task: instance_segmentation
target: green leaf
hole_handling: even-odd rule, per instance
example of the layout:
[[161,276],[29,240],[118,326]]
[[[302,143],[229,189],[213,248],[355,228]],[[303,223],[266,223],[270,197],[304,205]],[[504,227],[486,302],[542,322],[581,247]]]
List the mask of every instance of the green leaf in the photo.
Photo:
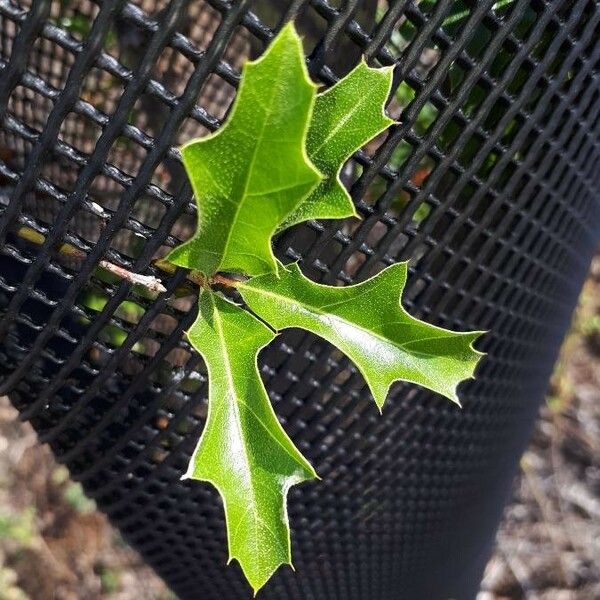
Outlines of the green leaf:
[[290,535],[286,506],[287,492],[292,485],[316,477],[314,470],[288,437],[276,417],[257,369],[257,353],[275,337],[273,332],[251,314],[209,290],[204,289],[200,293],[198,318],[187,333],[189,340],[205,359],[209,377],[209,407],[207,421],[185,477],[208,481],[216,487],[222,497],[225,510],[230,560],[237,559],[253,589],[258,591],[281,564],[291,564]]
[[363,61],[351,72],[334,86],[317,96],[307,138],[307,150],[309,158],[326,177],[284,222],[283,228],[311,219],[341,218],[357,216],[351,197],[339,179],[340,169],[353,153],[374,137],[389,127],[394,121],[385,115],[384,106],[391,90],[393,67],[378,69],[371,68]]
[[[449,13],[443,21],[442,26],[446,31],[452,35],[456,35],[469,17],[476,6],[476,2],[467,2],[464,0],[456,0],[451,7]],[[419,4],[419,9],[425,13],[433,13],[439,0],[422,0]],[[499,11],[505,7],[512,4],[517,0],[500,0],[491,7],[491,11]]]
[[307,130],[317,88],[308,78],[301,42],[292,24],[287,24],[260,59],[244,65],[240,86],[230,117],[217,133],[184,145],[181,151],[184,164],[191,181],[198,208],[198,225],[194,238],[172,250],[168,258],[172,263],[211,275],[218,271],[242,272],[251,275],[277,271],[277,264],[271,248],[271,238],[277,228],[320,181],[321,175],[307,158],[305,148]]
[[405,285],[407,276],[407,263],[398,263],[387,268],[372,278],[360,284],[343,287],[326,286],[312,282],[302,274],[297,264],[280,267],[279,278],[269,275],[257,277],[237,286],[245,301],[254,312],[277,329],[299,327],[310,331],[324,338],[344,352],[356,365],[369,386],[377,405],[381,409],[392,383],[398,380],[416,383],[441,394],[459,404],[456,388],[461,381],[471,377],[482,354],[474,349],[472,345],[482,332],[456,333],[419,321],[408,314],[400,304],[400,297]]
[[[407,264],[394,265],[364,283],[341,288],[317,284],[304,277],[296,264],[285,268],[276,261],[270,243],[275,232],[307,219],[342,218],[355,214],[354,206],[339,177],[342,166],[355,151],[394,122],[383,113],[392,81],[392,69],[371,69],[363,62],[332,88],[319,95],[307,75],[301,42],[291,23],[282,29],[262,58],[246,64],[230,116],[219,132],[183,146],[182,155],[198,206],[198,228],[192,239],[173,250],[167,258],[174,264],[200,272],[199,314],[187,337],[204,358],[209,376],[209,408],[206,424],[185,476],[214,484],[224,501],[230,560],[237,559],[254,591],[261,588],[281,564],[291,564],[290,535],[286,504],[289,487],[317,476],[313,469],[283,430],[274,412],[257,369],[257,353],[275,338],[274,328],[301,327],[325,338],[346,353],[356,363],[380,408],[395,380],[415,382],[458,402],[456,387],[462,380],[472,376],[481,354],[472,347],[480,332],[454,333],[414,319],[402,307],[399,300],[407,278]],[[257,317],[211,290],[214,285],[237,287]],[[223,271],[254,276],[247,282],[218,273]]]

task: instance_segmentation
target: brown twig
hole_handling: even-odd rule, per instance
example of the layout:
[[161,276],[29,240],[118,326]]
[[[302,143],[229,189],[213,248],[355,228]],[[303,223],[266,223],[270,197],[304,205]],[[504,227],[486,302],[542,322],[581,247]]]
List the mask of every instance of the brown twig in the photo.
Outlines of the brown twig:
[[210,284],[216,284],[234,288],[238,287],[242,282],[242,281],[232,278],[226,276],[222,274],[217,273],[210,278],[208,282]]
[[[153,292],[158,293],[166,292],[166,289],[160,280],[154,276],[137,274],[106,260],[100,260],[99,267],[123,280],[128,281],[133,284],[139,285]],[[16,231],[19,237],[37,245],[42,245],[45,241],[47,237],[30,227],[22,226]],[[87,256],[85,252],[68,243],[63,243],[57,249],[59,254],[81,260],[85,260]]]
[[[167,292],[160,279],[153,276],[137,274],[106,260],[99,261],[99,267],[121,279],[143,287],[152,292],[157,293]],[[196,271],[189,271],[186,278],[200,287],[206,287],[214,284],[235,288],[242,282],[218,273],[208,279]],[[22,226],[16,232],[19,237],[37,245],[42,245],[46,239],[44,235],[30,227]],[[84,261],[88,254],[69,243],[63,243],[57,249],[59,254]],[[168,274],[174,274],[177,267],[164,259],[158,259],[152,262],[156,268]]]

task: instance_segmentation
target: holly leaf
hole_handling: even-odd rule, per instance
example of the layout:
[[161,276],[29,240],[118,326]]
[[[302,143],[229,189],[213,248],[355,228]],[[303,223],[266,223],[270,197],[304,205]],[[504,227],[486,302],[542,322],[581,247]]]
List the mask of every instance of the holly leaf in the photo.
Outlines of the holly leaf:
[[167,257],[172,263],[211,275],[218,271],[231,271],[254,275],[277,271],[277,265],[271,246],[271,238],[277,228],[321,180],[321,175],[308,159],[305,150],[306,135],[317,89],[308,77],[300,38],[291,23],[284,27],[263,55],[255,61],[246,63],[235,102],[227,122],[214,134],[185,144],[181,150],[184,165],[190,178],[198,209],[197,231],[192,239],[174,249]]
[[393,67],[377,69],[371,68],[363,61],[335,85],[317,96],[307,138],[307,150],[309,158],[325,176],[319,184],[286,219],[281,229],[306,220],[317,219],[343,218],[357,215],[354,205],[348,192],[341,182],[339,177],[342,166],[356,150],[394,123],[383,111],[392,85]]
[[206,424],[184,478],[208,481],[216,487],[222,497],[225,510],[230,561],[237,558],[245,575],[255,592],[264,584],[281,564],[291,564],[290,534],[286,505],[287,492],[292,485],[317,477],[315,471],[288,437],[276,417],[257,369],[257,353],[276,337],[271,330],[251,314],[208,289],[203,289],[200,294],[198,318],[187,333],[191,343],[203,355],[209,375],[209,406]]
[[322,337],[340,349],[354,362],[368,384],[377,406],[381,409],[391,385],[399,380],[415,383],[441,394],[460,405],[455,389],[461,381],[471,377],[482,354],[473,348],[473,343],[482,332],[457,333],[428,324],[412,317],[401,307],[400,298],[407,279],[407,263],[399,263],[389,267],[365,282],[345,287],[335,287],[318,284],[306,278],[296,264],[280,267],[279,278],[269,275],[264,275],[239,284],[238,288],[249,307],[259,316],[278,330],[291,327],[303,328]]

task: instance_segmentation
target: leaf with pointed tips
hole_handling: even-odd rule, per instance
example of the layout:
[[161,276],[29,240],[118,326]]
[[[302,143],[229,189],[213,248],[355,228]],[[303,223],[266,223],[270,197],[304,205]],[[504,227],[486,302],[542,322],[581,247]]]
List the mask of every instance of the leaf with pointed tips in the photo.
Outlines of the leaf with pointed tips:
[[[412,318],[399,304],[407,273],[406,263],[392,266],[364,283],[343,288],[320,285],[304,277],[296,264],[284,268],[274,258],[270,243],[274,233],[306,219],[341,218],[355,214],[353,203],[338,177],[343,164],[356,150],[393,123],[382,110],[391,87],[391,69],[371,69],[363,62],[332,88],[317,96],[315,87],[308,78],[299,37],[290,23],[282,30],[261,58],[244,66],[238,95],[226,124],[215,134],[183,146],[182,155],[198,206],[198,228],[192,239],[173,250],[167,260],[202,273],[198,318],[187,333],[191,343],[203,356],[209,373],[209,410],[206,424],[185,477],[208,481],[220,491],[225,510],[230,559],[237,559],[255,592],[264,585],[280,564],[291,564],[290,535],[285,499],[291,485],[316,477],[314,470],[290,440],[276,418],[257,369],[257,353],[276,336],[260,319],[209,289],[214,283],[236,286],[253,312],[274,328],[300,327],[316,333],[337,346],[354,361],[369,386],[380,409],[392,384],[398,380],[415,382],[458,402],[456,387],[461,380],[471,377],[481,354],[471,346],[480,332],[454,333]],[[219,270],[254,276],[247,282],[216,275]]]
[[282,229],[297,223],[311,219],[343,218],[356,215],[354,205],[348,192],[339,179],[340,170],[349,157],[366,143],[395,122],[385,115],[384,108],[392,83],[392,67],[377,69],[371,68],[363,61],[335,85],[317,96],[307,137],[307,150],[309,158],[326,177],[317,186],[286,219]]
[[277,329],[296,327],[308,330],[324,338],[344,352],[356,365],[368,384],[377,405],[381,409],[392,383],[398,380],[416,383],[441,394],[459,404],[456,388],[461,381],[471,377],[481,355],[472,345],[482,332],[455,333],[426,323],[412,317],[401,307],[400,298],[407,276],[407,263],[398,263],[387,268],[372,278],[360,284],[343,287],[335,287],[318,284],[306,278],[296,264],[280,267],[279,278],[269,275],[259,276],[239,285],[238,288],[249,307],[260,317]]
[[259,60],[245,64],[237,97],[227,122],[215,134],[187,143],[181,150],[184,164],[191,181],[198,208],[198,226],[194,237],[171,252],[167,259],[175,264],[211,275],[218,271],[234,271],[253,275],[276,271],[277,265],[271,247],[271,238],[278,227],[321,180],[321,175],[308,159],[305,150],[305,140],[316,91],[307,74],[301,42],[292,24],[287,24]]
[[281,564],[291,564],[290,535],[286,505],[287,492],[292,485],[317,477],[314,470],[286,434],[276,417],[257,369],[257,353],[275,337],[271,330],[248,312],[209,290],[201,290],[198,317],[186,335],[205,359],[209,376],[209,407],[206,425],[185,477],[208,481],[216,487],[222,497],[225,509],[230,559],[237,559],[253,589],[258,591]]

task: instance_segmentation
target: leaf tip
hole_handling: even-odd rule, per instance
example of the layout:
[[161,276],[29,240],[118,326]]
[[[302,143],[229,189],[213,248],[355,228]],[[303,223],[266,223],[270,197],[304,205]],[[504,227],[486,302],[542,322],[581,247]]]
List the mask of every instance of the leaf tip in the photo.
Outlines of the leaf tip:
[[359,64],[360,68],[366,68],[372,71],[378,72],[387,75],[393,73],[394,69],[396,68],[395,65],[386,65],[379,67],[371,67],[368,63],[366,59],[364,54],[362,54],[360,60]]
[[[471,339],[469,344],[469,348],[473,353],[476,357],[475,367],[477,367],[483,357],[487,356],[488,352],[483,352],[479,350],[475,347],[475,343],[484,335],[488,334],[490,330],[478,330],[476,331],[469,332]],[[474,376],[471,377],[474,378]]]
[[394,119],[390,117],[386,114],[384,113],[385,117],[386,116],[389,121],[388,128],[393,126],[397,126],[401,124],[401,121],[399,120]]
[[356,218],[362,221],[364,218],[359,212],[356,207],[354,203],[355,202],[351,202],[352,208],[352,214],[348,215],[348,217],[352,218]]
[[476,330],[470,333],[474,334],[473,335],[473,339],[471,343],[471,347],[477,352],[478,352],[483,355],[487,354],[476,350],[473,346],[473,344],[481,338],[481,337],[490,333],[490,330]]
[[441,394],[462,410],[463,406],[457,392],[458,387],[462,381],[466,381],[466,378],[457,382],[454,386],[454,388],[448,391],[440,391]]
[[280,36],[290,37],[295,40],[302,41],[300,36],[293,20],[289,20],[282,26],[279,32],[274,40]]
[[248,583],[252,590],[252,597],[255,599],[258,593],[268,582],[282,565],[288,565],[292,566],[290,562],[280,562],[271,569],[270,573],[251,577],[249,575],[238,557],[233,557],[228,561],[227,566],[235,558],[240,565]]
[[298,32],[298,31],[293,20],[290,20],[281,28],[279,32],[271,42],[272,44],[279,43],[283,45],[292,43],[296,45],[299,50],[299,55],[301,58],[303,69],[306,80],[316,91],[320,86],[312,80],[309,75],[306,61],[304,58],[304,52],[302,38]]
[[246,579],[252,590],[252,597],[255,598],[258,593],[270,579],[278,568],[283,564],[289,564],[281,562],[272,569],[270,573],[266,575],[262,574],[262,575],[256,573],[252,574],[247,570],[241,558],[232,554],[230,554],[226,563],[226,566],[230,566],[233,561],[237,561]]
[[378,390],[372,385],[368,381],[372,396],[378,411],[381,417],[383,412],[383,408],[391,386],[391,382],[388,382],[386,387],[383,390],[380,386]]
[[385,397],[382,399],[374,397],[375,403],[380,416],[382,416],[383,412],[383,408],[385,403]]

